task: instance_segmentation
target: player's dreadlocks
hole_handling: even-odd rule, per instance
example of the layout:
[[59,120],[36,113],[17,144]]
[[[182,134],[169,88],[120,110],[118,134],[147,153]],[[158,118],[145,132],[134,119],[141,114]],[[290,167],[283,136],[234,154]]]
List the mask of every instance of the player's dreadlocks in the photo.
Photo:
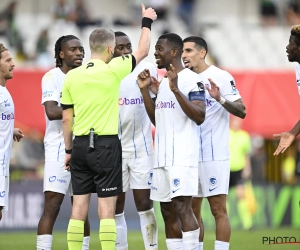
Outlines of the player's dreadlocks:
[[1,58],[1,53],[8,50],[5,46],[4,48],[4,46],[1,42],[0,45],[0,60]]
[[295,37],[295,44],[296,42],[297,46],[300,46],[300,25],[294,25],[293,27],[292,25],[291,34],[291,35]]
[[[62,45],[67,42],[71,40],[75,39],[79,40],[80,39],[73,35],[65,35],[67,36],[62,36],[56,41],[55,46],[55,50],[54,48],[55,53],[55,57],[53,58],[56,58],[56,67],[61,67],[62,65],[62,60],[59,55],[60,51],[62,51]],[[84,53],[83,51],[83,55],[84,57]]]

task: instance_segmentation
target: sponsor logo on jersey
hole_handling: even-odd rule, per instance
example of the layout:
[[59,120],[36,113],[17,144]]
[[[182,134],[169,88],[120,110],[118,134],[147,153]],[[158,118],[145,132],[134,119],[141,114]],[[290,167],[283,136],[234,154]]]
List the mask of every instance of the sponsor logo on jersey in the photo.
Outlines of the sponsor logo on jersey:
[[1,191],[3,192],[0,192],[0,197],[3,198],[5,197],[5,191]]
[[212,105],[212,100],[206,99],[206,106],[211,107]]
[[45,91],[42,93],[43,97],[43,98],[52,97],[54,92],[52,91],[47,91],[49,90]]
[[216,177],[213,176],[209,178],[209,181],[210,185],[214,186],[215,185],[217,184],[217,180]]
[[49,182],[54,182],[56,180],[56,176],[53,176],[49,177]]
[[237,94],[238,92],[235,85],[235,83],[233,80],[231,81],[230,82],[232,89],[231,93],[233,94]]
[[163,102],[161,101],[157,103],[155,109],[161,109],[166,108],[175,109],[175,103],[173,101],[169,102]]
[[67,180],[63,179],[59,179],[55,176],[51,176],[50,178],[49,176],[49,182],[53,182],[56,181],[62,184],[66,184],[67,182]]
[[130,98],[132,99],[124,98],[119,98],[119,106],[128,105],[132,105],[143,104],[144,102],[143,98],[142,97],[142,96],[138,98]]
[[6,100],[4,100],[4,106],[7,107],[12,106],[10,105],[12,104],[8,103],[8,99]]
[[154,190],[158,190],[157,187],[151,186],[151,189]]
[[1,119],[4,120],[13,120],[14,118],[14,113],[13,112],[10,114],[6,114],[2,113],[1,115]]
[[178,178],[174,178],[172,181],[174,186],[177,187],[180,185],[180,179]]

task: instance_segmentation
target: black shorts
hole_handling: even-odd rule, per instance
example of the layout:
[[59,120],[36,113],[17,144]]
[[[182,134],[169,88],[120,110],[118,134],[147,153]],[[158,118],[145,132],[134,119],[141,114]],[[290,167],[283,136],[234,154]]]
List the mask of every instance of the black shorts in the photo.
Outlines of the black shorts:
[[242,171],[244,170],[238,170],[240,171],[230,172],[230,176],[229,185],[230,188],[238,185],[242,185],[244,182],[243,178],[242,177]]
[[99,136],[95,135],[94,149],[89,147],[89,136],[76,136],[73,142],[73,147],[70,164],[73,195],[79,195],[93,193],[97,193],[99,197],[106,197],[117,196],[123,192],[122,175],[122,152],[120,140],[117,135]]

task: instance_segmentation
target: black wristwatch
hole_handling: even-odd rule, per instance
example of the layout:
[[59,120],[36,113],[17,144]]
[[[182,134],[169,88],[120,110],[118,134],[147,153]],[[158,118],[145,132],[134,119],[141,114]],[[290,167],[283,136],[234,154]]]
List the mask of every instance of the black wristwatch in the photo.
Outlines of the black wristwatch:
[[72,153],[72,149],[65,149],[65,153],[67,154],[71,154]]

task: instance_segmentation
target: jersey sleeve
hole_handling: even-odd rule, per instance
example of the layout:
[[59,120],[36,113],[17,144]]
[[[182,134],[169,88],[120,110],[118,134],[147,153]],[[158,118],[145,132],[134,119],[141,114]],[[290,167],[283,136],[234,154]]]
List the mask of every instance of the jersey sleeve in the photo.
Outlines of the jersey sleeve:
[[134,56],[130,55],[126,55],[118,57],[112,59],[108,64],[109,67],[112,72],[116,74],[120,81],[133,71],[133,70],[135,67],[135,60]]
[[60,97],[60,93],[57,88],[55,84],[55,81],[54,76],[52,72],[49,72],[45,74],[42,79],[42,100],[41,102],[43,106],[45,102],[50,101],[55,101],[59,103]]
[[224,70],[222,76],[220,79],[220,83],[216,83],[219,84],[221,96],[225,98],[225,99],[233,102],[241,98],[239,92],[236,87],[235,81],[232,75],[225,71]]
[[60,101],[62,105],[72,105],[74,104],[71,96],[70,89],[70,85],[68,79],[68,75],[66,75],[66,77],[64,81],[62,92],[62,95]]
[[296,82],[298,89],[298,93],[300,96],[300,76],[299,69],[300,71],[300,66],[298,63],[295,67],[296,78]]
[[188,95],[191,92],[198,92],[199,90],[197,83],[201,81],[201,78],[195,73],[191,74],[190,74],[188,79],[189,83],[189,88]]

